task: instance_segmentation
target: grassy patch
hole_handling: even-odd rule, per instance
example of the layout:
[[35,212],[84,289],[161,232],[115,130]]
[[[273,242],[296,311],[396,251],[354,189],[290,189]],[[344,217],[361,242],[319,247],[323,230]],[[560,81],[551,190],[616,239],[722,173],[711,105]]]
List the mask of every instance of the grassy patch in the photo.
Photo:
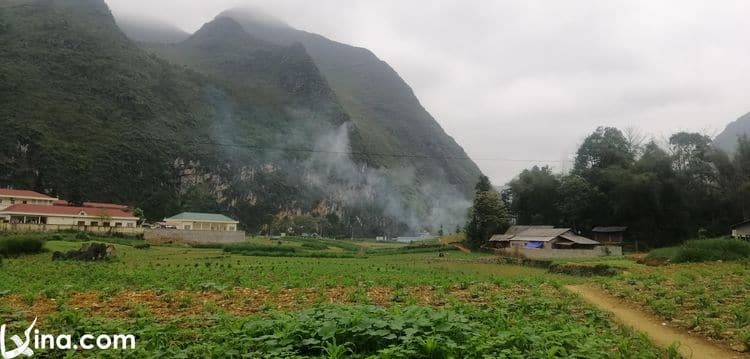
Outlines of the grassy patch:
[[649,253],[648,257],[659,258],[664,258],[674,263],[692,263],[723,260],[727,261],[747,259],[750,258],[750,242],[728,239],[706,239],[704,240],[694,240],[688,241],[680,246],[656,249]]

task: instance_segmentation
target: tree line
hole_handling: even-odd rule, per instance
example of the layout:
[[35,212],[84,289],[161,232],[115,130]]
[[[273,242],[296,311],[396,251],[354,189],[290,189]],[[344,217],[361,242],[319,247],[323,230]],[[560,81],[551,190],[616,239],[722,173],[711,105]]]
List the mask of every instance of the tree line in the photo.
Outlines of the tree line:
[[656,247],[674,244],[688,239],[728,234],[731,225],[750,217],[750,141],[746,136],[739,138],[736,152],[730,155],[714,147],[709,136],[697,133],[680,132],[671,136],[662,147],[654,141],[641,143],[638,136],[628,136],[617,128],[601,127],[585,139],[576,154],[573,170],[565,174],[555,174],[550,167],[535,166],[523,171],[498,194],[492,195],[494,189],[487,187],[488,179],[481,178],[466,228],[468,241],[476,246],[506,227],[511,217],[520,225],[542,224],[573,228],[586,233],[596,226],[628,226],[628,239],[648,247]]

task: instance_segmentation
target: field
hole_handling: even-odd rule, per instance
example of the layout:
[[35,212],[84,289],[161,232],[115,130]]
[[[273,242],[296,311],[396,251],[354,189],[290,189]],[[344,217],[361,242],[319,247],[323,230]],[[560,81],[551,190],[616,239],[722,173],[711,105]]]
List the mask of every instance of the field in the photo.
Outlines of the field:
[[750,348],[750,262],[715,262],[682,264],[654,267],[639,265],[631,265],[626,272],[611,279],[602,280],[601,285],[610,293],[639,305],[663,319],[671,325],[720,342],[738,350]]
[[[137,334],[138,346],[136,351],[71,353],[75,356],[126,357],[327,357],[436,358],[463,357],[535,358],[562,357],[632,357],[653,358],[665,355],[642,336],[612,323],[606,314],[589,306],[561,287],[581,280],[547,273],[544,269],[480,263],[477,255],[457,251],[408,253],[403,246],[388,246],[391,252],[372,254],[376,243],[363,244],[363,257],[339,258],[257,256],[229,253],[219,248],[196,248],[169,246],[135,249],[129,241],[117,240],[115,260],[99,262],[52,262],[50,252],[5,259],[0,268],[0,314],[12,331],[22,330],[38,315],[41,328],[51,332],[78,333],[124,332]],[[48,251],[79,249],[81,243],[67,237],[44,243]]]

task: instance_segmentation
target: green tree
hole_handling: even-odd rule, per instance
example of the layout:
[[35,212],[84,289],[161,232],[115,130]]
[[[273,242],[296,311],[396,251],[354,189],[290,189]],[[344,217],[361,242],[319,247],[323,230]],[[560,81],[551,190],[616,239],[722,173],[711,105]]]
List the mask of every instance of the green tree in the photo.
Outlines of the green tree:
[[630,167],[633,163],[635,155],[630,143],[619,129],[608,127],[599,127],[595,132],[586,138],[578,150],[573,172],[586,178],[592,173],[612,166],[625,168]]
[[560,184],[558,177],[554,175],[549,167],[541,167],[535,166],[530,169],[523,171],[518,178],[509,183],[511,195],[509,197],[511,211],[517,218],[518,224],[557,224],[560,220],[560,215],[556,206],[555,206],[558,201],[558,188]]
[[478,192],[488,192],[493,190],[492,185],[488,177],[484,175],[481,175],[478,182],[475,187],[475,191]]
[[606,199],[597,188],[588,183],[584,178],[577,175],[564,176],[560,181],[560,185],[557,191],[557,198],[556,207],[560,214],[561,224],[580,229],[591,229],[594,225],[593,221],[597,216],[596,212]]
[[[504,232],[509,226],[507,210],[498,193],[494,191],[477,191],[474,199],[472,208],[469,211],[468,220],[465,230],[467,242],[468,246],[473,249],[478,249],[488,241],[492,235]],[[480,178],[480,183],[484,182],[484,179]],[[483,190],[489,187],[482,187]],[[478,184],[477,188],[481,188]]]

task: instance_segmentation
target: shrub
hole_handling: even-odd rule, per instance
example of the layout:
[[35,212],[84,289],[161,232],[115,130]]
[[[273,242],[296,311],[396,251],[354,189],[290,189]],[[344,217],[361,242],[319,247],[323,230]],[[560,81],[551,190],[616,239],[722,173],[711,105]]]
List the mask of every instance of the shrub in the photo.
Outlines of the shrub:
[[36,238],[17,236],[0,238],[0,256],[6,257],[42,253],[44,244],[43,240]]
[[328,246],[322,243],[304,243],[300,246],[303,248],[311,250],[325,250],[329,248]]
[[745,259],[750,258],[750,243],[742,241],[729,239],[707,239],[705,240],[693,240],[685,242],[682,246],[657,249],[649,253],[649,257],[662,258],[666,258],[675,263],[697,262],[701,262],[723,260],[728,261]]
[[149,243],[140,243],[138,244],[133,245],[133,248],[137,249],[141,249],[143,250],[151,248]]

